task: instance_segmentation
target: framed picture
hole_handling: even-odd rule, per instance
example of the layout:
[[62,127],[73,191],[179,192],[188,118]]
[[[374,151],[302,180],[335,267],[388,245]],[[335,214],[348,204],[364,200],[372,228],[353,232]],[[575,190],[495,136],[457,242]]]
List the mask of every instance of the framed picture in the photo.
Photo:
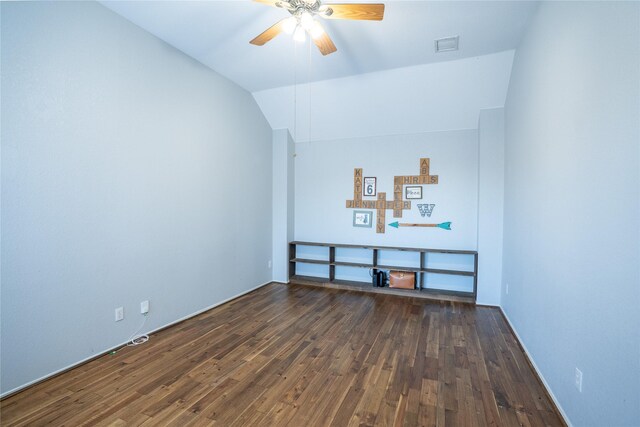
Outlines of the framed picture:
[[353,227],[361,227],[372,228],[372,220],[373,212],[369,211],[355,210],[353,213]]
[[376,196],[376,178],[374,177],[364,177],[363,194],[365,196]]
[[406,186],[405,189],[405,197],[407,200],[416,199],[422,199],[422,187],[420,186]]

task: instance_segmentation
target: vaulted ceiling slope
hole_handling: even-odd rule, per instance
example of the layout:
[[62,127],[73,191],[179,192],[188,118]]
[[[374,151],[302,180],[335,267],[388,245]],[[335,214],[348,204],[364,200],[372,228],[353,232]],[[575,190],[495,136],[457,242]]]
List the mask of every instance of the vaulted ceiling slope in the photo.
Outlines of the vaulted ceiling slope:
[[[323,24],[337,46],[338,52],[324,57],[308,41],[304,44],[296,44],[290,36],[283,34],[261,47],[248,44],[251,39],[278,20],[288,16],[287,11],[246,0],[229,1],[103,1],[102,4],[248,90],[253,92],[310,81],[318,81],[380,71],[473,57],[514,49],[518,44],[529,20],[537,6],[537,2],[525,1],[360,1],[346,0],[339,3],[385,2],[386,6],[384,21],[359,21],[325,20]],[[456,35],[460,35],[460,50],[436,54],[434,48],[434,39]]]
[[296,142],[321,141],[330,141],[353,138],[470,129],[477,129],[480,110],[503,107],[505,103],[514,56],[514,50],[433,64],[420,65],[304,84],[295,85],[254,92],[254,97],[273,129],[288,128]]

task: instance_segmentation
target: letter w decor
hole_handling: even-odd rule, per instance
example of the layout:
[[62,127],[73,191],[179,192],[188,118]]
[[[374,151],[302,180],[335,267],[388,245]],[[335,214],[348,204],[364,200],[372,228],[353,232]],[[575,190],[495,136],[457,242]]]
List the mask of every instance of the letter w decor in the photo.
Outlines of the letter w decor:
[[354,168],[354,195],[353,200],[346,200],[346,208],[361,209],[376,209],[376,233],[385,233],[385,224],[386,210],[393,210],[393,218],[402,218],[402,210],[411,210],[411,201],[403,201],[403,185],[438,184],[438,175],[430,175],[430,158],[420,158],[420,174],[415,176],[394,176],[394,199],[391,201],[386,201],[386,192],[378,192],[377,200],[363,200],[362,197],[363,172],[362,168]]

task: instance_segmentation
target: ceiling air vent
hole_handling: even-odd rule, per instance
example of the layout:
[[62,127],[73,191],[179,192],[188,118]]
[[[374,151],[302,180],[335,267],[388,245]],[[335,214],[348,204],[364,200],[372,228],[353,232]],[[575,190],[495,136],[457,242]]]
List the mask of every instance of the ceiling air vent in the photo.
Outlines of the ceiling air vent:
[[437,53],[449,51],[454,51],[458,50],[459,36],[454,36],[452,37],[448,37],[435,40],[435,52]]

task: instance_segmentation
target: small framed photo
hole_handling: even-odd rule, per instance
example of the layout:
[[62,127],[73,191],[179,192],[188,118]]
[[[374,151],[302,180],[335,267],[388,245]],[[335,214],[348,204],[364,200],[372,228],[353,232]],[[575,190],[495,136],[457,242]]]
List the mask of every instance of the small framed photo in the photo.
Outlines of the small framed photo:
[[406,186],[405,189],[405,197],[407,200],[416,199],[422,199],[422,187],[420,186]]
[[365,196],[376,196],[376,177],[364,177],[363,194]]
[[369,211],[355,210],[353,213],[353,227],[361,227],[372,228],[372,220],[373,212]]

